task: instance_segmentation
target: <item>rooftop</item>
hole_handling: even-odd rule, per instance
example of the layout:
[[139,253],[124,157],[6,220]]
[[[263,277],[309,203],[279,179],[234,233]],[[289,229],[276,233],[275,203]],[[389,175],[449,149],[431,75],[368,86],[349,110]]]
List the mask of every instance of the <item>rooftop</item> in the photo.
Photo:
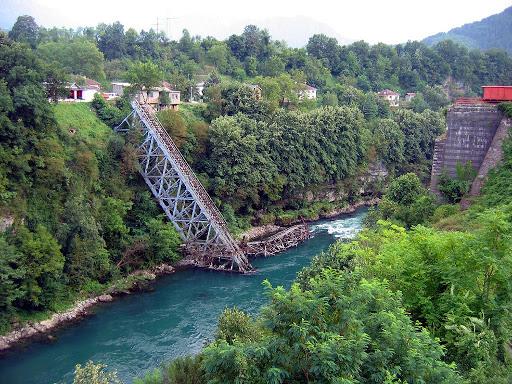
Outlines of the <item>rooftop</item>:
[[386,90],[383,90],[379,92],[378,91],[378,95],[399,95],[398,93],[388,89],[384,89]]

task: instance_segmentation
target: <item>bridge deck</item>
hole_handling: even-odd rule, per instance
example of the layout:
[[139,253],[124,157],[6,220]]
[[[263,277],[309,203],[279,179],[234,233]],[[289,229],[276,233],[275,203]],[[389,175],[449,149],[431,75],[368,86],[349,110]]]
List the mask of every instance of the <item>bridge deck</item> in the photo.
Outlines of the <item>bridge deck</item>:
[[[231,235],[223,217],[168,133],[163,127],[151,106],[134,101],[132,103],[133,112],[122,122],[141,131],[143,138],[138,150],[138,157],[141,173],[146,183],[170,220],[184,241],[185,258],[182,264],[219,270],[245,273],[253,270],[246,256],[270,256],[297,245],[310,237],[308,226],[304,224],[291,227],[277,233],[264,240],[238,244]],[[125,131],[120,125],[115,131]]]

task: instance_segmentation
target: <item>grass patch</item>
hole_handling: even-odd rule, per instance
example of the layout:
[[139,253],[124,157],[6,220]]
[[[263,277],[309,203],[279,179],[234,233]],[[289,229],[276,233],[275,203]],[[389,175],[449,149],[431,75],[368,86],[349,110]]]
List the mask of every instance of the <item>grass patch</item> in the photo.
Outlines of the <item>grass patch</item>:
[[103,148],[109,137],[114,134],[112,130],[98,118],[96,114],[92,109],[90,103],[60,103],[54,106],[54,111],[58,126],[64,135],[74,136],[78,139],[82,139],[91,146]]

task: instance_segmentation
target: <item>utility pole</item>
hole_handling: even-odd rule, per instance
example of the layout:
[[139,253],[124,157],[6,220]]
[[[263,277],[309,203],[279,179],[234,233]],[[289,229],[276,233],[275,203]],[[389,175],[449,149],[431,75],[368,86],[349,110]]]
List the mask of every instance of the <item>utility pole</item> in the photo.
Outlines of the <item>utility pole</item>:
[[156,25],[156,32],[158,35],[159,31],[159,19],[157,16],[156,20],[156,24],[153,24],[151,25],[154,26]]
[[171,20],[176,20],[180,18],[176,17],[171,17],[161,18],[157,17],[156,20],[156,24],[151,24],[154,26],[156,26],[156,33],[158,34],[160,30],[160,28],[159,28],[161,24],[159,20],[162,19],[166,21],[166,34],[170,41],[171,40],[170,21]]

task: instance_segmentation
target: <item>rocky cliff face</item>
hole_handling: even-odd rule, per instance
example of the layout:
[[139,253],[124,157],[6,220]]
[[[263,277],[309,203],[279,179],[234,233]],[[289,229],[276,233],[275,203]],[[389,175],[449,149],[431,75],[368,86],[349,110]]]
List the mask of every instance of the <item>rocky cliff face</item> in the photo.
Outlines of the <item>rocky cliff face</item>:
[[346,199],[350,193],[364,197],[369,195],[373,195],[376,191],[376,185],[385,183],[389,173],[385,166],[380,162],[374,162],[369,164],[368,168],[364,173],[352,180],[350,180],[350,185],[342,183],[335,185],[324,185],[314,189],[307,190],[297,195],[296,198],[305,200],[309,202],[322,201],[327,201],[331,202],[342,201]]
[[458,163],[464,164],[470,161],[476,172],[478,173],[490,148],[499,126],[503,119],[503,115],[495,105],[485,104],[471,104],[467,105],[455,105],[449,109],[447,116],[447,131],[445,136],[438,139],[435,145],[430,188],[433,192],[439,194],[438,187],[439,177],[444,170],[452,177],[456,175],[456,167]]

